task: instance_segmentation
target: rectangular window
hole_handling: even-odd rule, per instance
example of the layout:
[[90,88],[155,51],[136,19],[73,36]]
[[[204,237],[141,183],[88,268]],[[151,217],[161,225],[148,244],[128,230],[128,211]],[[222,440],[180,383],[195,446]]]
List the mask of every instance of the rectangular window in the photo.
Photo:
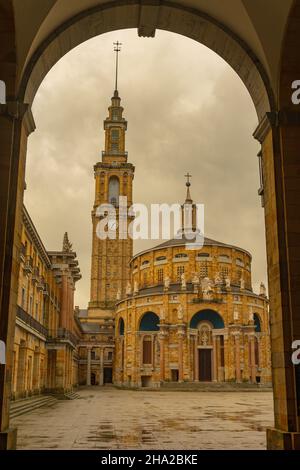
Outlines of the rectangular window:
[[36,302],[35,309],[35,316],[37,320],[38,318],[38,306],[39,308],[38,302]]
[[112,112],[112,119],[114,120],[118,120],[119,118],[119,110],[117,109],[113,109]]
[[119,130],[115,129],[112,129],[111,132],[111,141],[114,142],[118,142],[119,140]]
[[178,266],[177,269],[177,281],[179,282],[181,281],[181,277],[182,275],[185,271],[184,266]]
[[152,343],[151,338],[144,338],[143,343],[143,364],[152,364]]
[[158,269],[157,273],[157,277],[158,283],[163,283],[164,279],[164,273],[163,269]]
[[111,145],[111,150],[114,151],[118,151],[119,149],[119,144],[118,142],[114,143],[116,142],[112,142]]
[[199,270],[200,276],[200,278],[203,278],[208,277],[208,266],[207,261],[202,261],[204,262],[200,262]]
[[31,295],[30,300],[29,308],[29,312],[32,316],[33,310],[33,299]]

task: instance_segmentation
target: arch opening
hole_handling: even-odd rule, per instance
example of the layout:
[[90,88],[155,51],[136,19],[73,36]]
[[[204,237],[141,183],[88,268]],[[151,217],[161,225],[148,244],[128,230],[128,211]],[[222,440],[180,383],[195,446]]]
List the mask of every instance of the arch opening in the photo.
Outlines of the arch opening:
[[214,329],[221,329],[225,327],[224,322],[222,318],[218,313],[213,310],[207,309],[206,309],[196,313],[191,319],[190,322],[190,328],[197,328],[199,322],[206,321],[212,324]]

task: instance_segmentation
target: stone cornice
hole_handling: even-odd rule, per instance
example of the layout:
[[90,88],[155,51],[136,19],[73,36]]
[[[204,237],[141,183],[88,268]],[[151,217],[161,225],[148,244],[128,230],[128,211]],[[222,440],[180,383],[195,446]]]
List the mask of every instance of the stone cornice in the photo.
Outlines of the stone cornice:
[[287,109],[283,109],[277,112],[270,112],[266,113],[264,117],[260,122],[252,136],[262,144],[269,132],[273,128],[291,126],[300,126],[300,111],[293,110]]
[[51,266],[51,262],[46,250],[46,249],[40,237],[26,208],[23,205],[23,222],[26,229],[30,235],[33,241],[36,246],[41,257],[49,269]]

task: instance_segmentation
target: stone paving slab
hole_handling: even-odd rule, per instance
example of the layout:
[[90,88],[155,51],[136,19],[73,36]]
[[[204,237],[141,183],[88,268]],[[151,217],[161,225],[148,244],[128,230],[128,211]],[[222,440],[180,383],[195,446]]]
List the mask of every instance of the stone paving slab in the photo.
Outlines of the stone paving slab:
[[272,392],[221,392],[141,391],[119,390],[112,387],[91,387],[78,390],[81,399],[66,401],[59,401],[50,407],[41,408],[12,420],[13,425],[18,427],[18,449],[182,449],[266,449],[265,427],[273,425],[273,401]]

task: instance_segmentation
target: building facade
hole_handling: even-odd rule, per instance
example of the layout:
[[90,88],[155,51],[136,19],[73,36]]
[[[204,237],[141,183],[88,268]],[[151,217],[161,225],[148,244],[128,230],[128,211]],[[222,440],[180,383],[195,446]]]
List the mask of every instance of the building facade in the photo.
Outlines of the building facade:
[[188,241],[183,238],[176,238],[134,256],[131,262],[132,282],[133,290],[127,292],[127,296],[117,303],[116,312],[115,345],[116,351],[114,373],[115,384],[137,387],[142,386],[159,386],[164,382],[241,382],[271,384],[268,303],[265,287],[262,283],[259,296],[253,292],[251,284],[251,255],[243,249],[205,238],[203,248],[199,250],[191,250],[186,248]]
[[77,259],[66,233],[63,242],[63,247],[61,251],[53,252],[46,251],[39,235],[25,207],[24,206],[21,240],[20,265],[18,289],[18,297],[13,356],[12,389],[12,398],[15,399],[45,392],[66,393],[71,391],[74,386],[78,384],[78,360],[77,345],[81,333],[74,312],[74,296],[75,284],[81,277]]
[[[104,122],[105,146],[101,161],[94,165],[95,198],[92,210],[92,245],[90,289],[90,300],[85,310],[74,305],[75,284],[81,277],[76,255],[65,233],[62,251],[46,251],[27,211],[23,209],[22,243],[14,349],[12,397],[18,398],[43,392],[65,394],[78,385],[103,385],[112,382],[120,386],[133,387],[150,386],[157,387],[166,382],[241,382],[271,384],[268,301],[263,283],[258,294],[253,293],[251,275],[252,256],[244,249],[206,238],[202,247],[191,249],[186,229],[195,236],[197,213],[190,194],[190,184],[188,180],[186,200],[182,207],[182,227],[177,237],[134,256],[132,239],[127,236],[129,223],[134,219],[128,210],[132,203],[134,168],[125,149],[125,134],[127,127],[118,91],[115,90]],[[122,202],[127,214],[125,226],[115,226],[109,212],[112,207],[119,221]],[[107,230],[114,232],[114,236],[102,237],[98,226],[108,217]],[[187,207],[191,208],[190,224],[183,229]]]

